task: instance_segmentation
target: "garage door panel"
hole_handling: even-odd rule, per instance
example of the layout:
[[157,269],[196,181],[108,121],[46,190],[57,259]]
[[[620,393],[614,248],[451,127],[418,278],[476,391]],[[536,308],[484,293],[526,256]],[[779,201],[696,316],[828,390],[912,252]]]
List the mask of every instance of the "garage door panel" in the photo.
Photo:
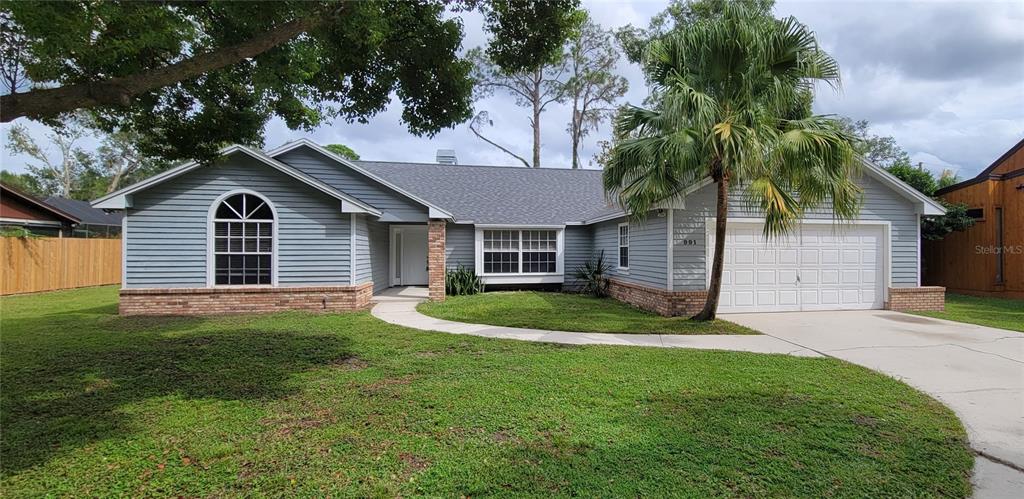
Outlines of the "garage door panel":
[[798,294],[796,290],[793,290],[780,290],[778,293],[778,304],[785,306],[799,306]]
[[740,264],[750,264],[754,263],[754,250],[749,248],[742,248],[744,249],[737,248],[734,252],[733,262]]
[[754,293],[751,291],[738,291],[733,294],[735,306],[750,306],[754,305]]
[[[836,229],[830,225],[805,224],[797,233],[782,240],[764,241],[760,224],[730,224],[727,239],[726,268],[724,273],[720,310],[726,312],[862,309],[880,308],[884,297],[882,257],[884,229],[876,225],[854,225]],[[708,248],[713,247],[713,236]]]
[[842,251],[842,264],[860,264],[860,253],[861,253],[859,249],[847,249]]
[[816,249],[802,249],[799,256],[801,262],[806,263],[814,264],[818,264],[820,260],[820,250]]

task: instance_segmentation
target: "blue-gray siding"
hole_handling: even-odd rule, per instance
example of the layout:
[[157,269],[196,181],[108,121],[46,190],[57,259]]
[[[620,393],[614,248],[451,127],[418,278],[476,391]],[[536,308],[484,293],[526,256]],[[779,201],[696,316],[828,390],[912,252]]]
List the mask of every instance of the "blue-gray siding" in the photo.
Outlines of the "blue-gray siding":
[[642,223],[630,222],[629,261],[629,270],[618,270],[618,224],[624,222],[624,218],[598,223],[593,226],[593,254],[599,254],[603,249],[606,260],[611,264],[613,278],[658,289],[667,289],[667,255],[668,251],[667,216],[657,216],[652,212]]
[[[918,252],[917,215],[913,203],[866,173],[859,181],[863,190],[863,204],[859,218],[863,220],[878,220],[889,221],[891,225],[892,273],[892,286],[897,287],[917,287],[918,265]],[[675,210],[673,236],[674,290],[705,290],[706,274],[706,243],[705,218],[714,217],[715,205],[715,190],[712,184],[687,197],[685,201],[685,210]],[[760,217],[756,213],[745,210],[741,196],[737,191],[730,195],[729,217]],[[832,219],[831,210],[823,208],[806,215],[811,219]],[[693,241],[687,244],[684,240]]]
[[583,264],[593,256],[594,243],[593,238],[594,230],[589,226],[566,226],[564,233],[563,245],[564,257],[564,284],[570,288],[576,287],[578,284],[573,275],[576,268]]
[[446,268],[451,269],[458,268],[460,265],[468,269],[473,270],[475,265],[475,229],[474,225],[448,223],[446,226]]
[[275,158],[313,177],[382,211],[381,220],[389,222],[426,222],[428,211],[424,206],[385,186],[309,148],[301,147],[279,155]]
[[349,283],[349,215],[340,213],[340,202],[309,187],[269,167],[240,155],[235,155],[217,164],[195,170],[172,180],[133,195],[133,208],[128,210],[128,225],[125,284],[131,288],[162,287],[204,287],[207,283],[207,224],[210,205],[221,195],[234,189],[249,189],[257,192],[269,200],[277,210],[278,239],[276,243],[279,283],[283,286],[324,285],[344,285]]
[[390,286],[389,270],[390,232],[388,224],[376,221],[375,217],[364,215],[358,215],[356,219],[356,284],[372,282],[374,292],[379,292]]

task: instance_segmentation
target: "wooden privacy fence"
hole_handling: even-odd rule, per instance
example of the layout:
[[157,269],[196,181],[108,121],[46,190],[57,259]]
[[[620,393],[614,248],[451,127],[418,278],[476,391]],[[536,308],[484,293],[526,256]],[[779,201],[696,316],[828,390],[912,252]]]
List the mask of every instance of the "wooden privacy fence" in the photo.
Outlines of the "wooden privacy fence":
[[46,291],[91,286],[116,284],[121,282],[121,255],[122,241],[118,239],[48,238],[32,238],[0,237],[0,260],[2,264],[0,280],[0,295]]

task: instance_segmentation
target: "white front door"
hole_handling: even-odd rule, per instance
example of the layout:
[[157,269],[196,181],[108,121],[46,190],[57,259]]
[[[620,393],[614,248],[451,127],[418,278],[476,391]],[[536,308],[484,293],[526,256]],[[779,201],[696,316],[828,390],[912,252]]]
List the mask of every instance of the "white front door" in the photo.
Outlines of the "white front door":
[[427,226],[393,226],[392,231],[392,255],[394,259],[392,285],[415,286],[424,286],[428,284],[427,257],[428,246],[427,241]]
[[[720,312],[749,312],[825,310],[877,309],[883,307],[885,279],[885,228],[881,225],[858,224],[835,226],[831,224],[805,223],[792,234],[766,242],[762,234],[762,225],[758,223],[730,222],[727,231],[725,258],[719,306]],[[711,232],[708,242],[708,268],[715,237]]]

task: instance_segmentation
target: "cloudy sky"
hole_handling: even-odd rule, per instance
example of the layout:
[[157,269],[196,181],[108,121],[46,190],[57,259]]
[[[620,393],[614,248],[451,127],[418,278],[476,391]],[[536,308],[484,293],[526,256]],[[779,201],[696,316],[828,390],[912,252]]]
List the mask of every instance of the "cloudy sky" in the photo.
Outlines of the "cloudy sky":
[[[975,175],[1024,136],[1024,8],[1024,1],[949,2],[945,1],[779,1],[775,9],[778,16],[793,15],[812,28],[825,48],[840,62],[844,84],[839,92],[823,89],[816,98],[815,111],[869,120],[874,133],[894,136],[913,158],[933,170],[952,169],[963,178]],[[268,148],[305,135],[321,143],[345,143],[367,160],[432,161],[437,148],[456,149],[460,164],[515,165],[510,157],[474,137],[464,124],[429,139],[411,136],[400,122],[400,107],[396,104],[364,125],[337,122],[309,134],[290,131],[279,119],[269,123],[265,134]],[[531,138],[526,111],[517,107],[511,97],[498,95],[477,103],[477,110],[487,110],[495,123],[487,135],[528,158]],[[650,17],[665,8],[666,1],[634,1],[583,0],[595,21],[610,29],[627,24],[646,26]],[[569,107],[551,105],[542,117],[542,162],[544,167],[566,167],[571,163],[567,126]],[[639,68],[622,61],[617,70],[629,79],[632,88],[622,101],[640,104],[647,93]],[[485,43],[478,16],[465,16],[466,48]],[[582,157],[589,162],[595,151],[596,142],[609,136],[607,124],[586,140]],[[5,150],[0,158],[3,168],[21,172],[25,161]],[[33,132],[41,136],[45,129],[30,123]],[[7,125],[0,125],[5,137]]]

